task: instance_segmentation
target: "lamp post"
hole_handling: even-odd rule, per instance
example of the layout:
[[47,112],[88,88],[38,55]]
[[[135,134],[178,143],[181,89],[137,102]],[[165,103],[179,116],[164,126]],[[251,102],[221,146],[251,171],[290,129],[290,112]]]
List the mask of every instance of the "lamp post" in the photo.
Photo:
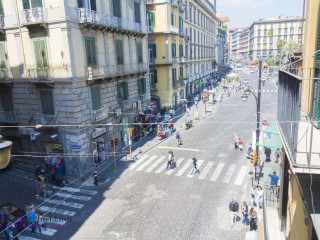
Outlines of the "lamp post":
[[256,136],[256,151],[257,161],[254,165],[255,167],[254,180],[256,180],[257,176],[256,177],[257,169],[257,163],[261,164],[260,163],[259,156],[259,147],[257,144],[259,140],[260,130],[260,113],[261,95],[261,86],[262,68],[262,61],[259,61],[259,74],[258,91],[258,95],[257,97],[253,90],[249,85],[248,88],[248,89],[244,91],[244,93],[241,97],[242,101],[246,102],[251,92],[255,98],[257,110],[256,109],[257,117]]

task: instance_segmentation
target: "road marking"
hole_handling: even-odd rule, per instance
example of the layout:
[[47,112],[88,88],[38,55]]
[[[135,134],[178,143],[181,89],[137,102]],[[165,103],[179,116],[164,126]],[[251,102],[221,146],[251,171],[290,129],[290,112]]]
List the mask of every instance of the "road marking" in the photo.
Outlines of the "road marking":
[[26,236],[20,235],[18,236],[19,240],[39,240],[41,239]]
[[210,180],[211,181],[216,181],[220,174],[225,164],[226,163],[219,163],[212,176]]
[[247,173],[247,168],[249,167],[245,166],[242,166],[240,171],[239,172],[239,173],[235,181],[235,185],[239,185],[239,186],[241,185],[244,178]]
[[97,191],[90,190],[75,188],[68,187],[64,187],[62,188],[57,186],[53,186],[54,189],[57,189],[73,193],[80,193],[92,195],[95,195],[99,192]]
[[270,90],[270,92],[273,92],[275,90]]
[[161,164],[161,167],[156,170],[155,173],[159,173],[163,171],[167,166],[167,162],[165,162],[165,164],[164,162],[162,166]]
[[143,169],[144,168],[152,162],[157,156],[153,156],[146,161],[138,168],[137,167],[136,171],[142,171]]
[[59,192],[55,194],[56,196],[64,198],[74,199],[82,201],[87,201],[91,200],[91,197],[83,196],[79,196],[71,194],[68,194]]
[[150,166],[145,172],[150,172],[162,162],[165,158],[164,156],[162,157],[161,157]]
[[209,162],[208,163],[201,172],[201,173],[198,179],[204,179],[210,170],[213,165],[214,162],[211,161]]
[[145,155],[143,156],[135,162],[134,163],[130,165],[128,169],[131,170],[132,170],[141,163],[145,160],[148,159],[146,158],[150,156],[149,155]]
[[[198,171],[200,167],[204,161],[205,160],[198,160],[197,163],[197,165]],[[195,175],[194,174],[190,175],[188,172],[187,177],[191,178]],[[193,166],[192,165],[192,167],[193,167]]]
[[[57,231],[56,229],[52,229],[47,227],[46,230],[43,226],[41,229],[41,234],[49,236],[53,236]],[[31,232],[32,230],[31,228],[27,228],[27,230]],[[20,237],[19,238],[20,240]]]
[[76,212],[60,209],[48,207],[49,206],[42,206],[37,209],[40,211],[45,212],[49,212],[61,215],[68,216],[73,216],[77,213]]
[[175,170],[176,169],[180,166],[184,159],[185,158],[179,158],[176,162],[176,168],[172,169],[170,169],[164,174],[171,175]]
[[168,149],[180,150],[185,151],[192,151],[198,152],[202,151],[198,149],[187,148],[173,147],[160,146],[157,148]]
[[221,181],[224,183],[228,183],[230,180],[234,171],[235,171],[236,167],[236,166],[235,164],[231,164],[227,171],[227,172],[223,180]]
[[177,176],[182,176],[183,174],[189,167],[192,163],[192,160],[191,159],[187,159],[187,161],[183,166],[178,172],[176,175]]
[[266,91],[269,93],[269,90]]
[[[44,218],[44,222],[48,224],[57,225],[63,225],[67,224],[67,221],[65,220],[53,218],[50,218],[50,216],[47,217],[47,216],[42,217]],[[49,213],[48,215],[50,215]]]
[[67,202],[63,200],[62,201],[54,199],[43,198],[43,202],[44,201],[47,203],[53,204],[57,205],[57,204],[70,207],[72,208],[76,208],[80,209],[85,205],[83,204],[72,202]]

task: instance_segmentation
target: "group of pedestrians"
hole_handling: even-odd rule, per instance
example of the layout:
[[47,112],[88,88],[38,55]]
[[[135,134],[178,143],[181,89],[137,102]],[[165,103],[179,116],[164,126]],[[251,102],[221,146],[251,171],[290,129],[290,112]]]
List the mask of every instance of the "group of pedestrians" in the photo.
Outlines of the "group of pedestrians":
[[[178,167],[176,166],[175,157],[172,150],[170,150],[168,151],[168,155],[167,170],[168,170],[172,168]],[[190,173],[190,175],[192,175],[196,173],[199,173],[200,175],[200,172],[197,166],[198,166],[196,157],[195,156],[194,154],[192,157],[192,159],[193,167]]]
[[39,212],[36,214],[34,206],[30,203],[28,203],[26,207],[27,219],[28,226],[31,228],[31,234],[35,234],[36,224],[38,227],[40,235],[43,227],[46,231],[46,225],[44,221],[43,213]]

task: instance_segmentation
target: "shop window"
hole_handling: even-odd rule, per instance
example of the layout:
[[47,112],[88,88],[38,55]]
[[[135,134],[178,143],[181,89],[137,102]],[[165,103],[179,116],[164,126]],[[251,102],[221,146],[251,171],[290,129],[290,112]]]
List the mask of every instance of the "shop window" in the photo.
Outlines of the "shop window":
[[100,92],[100,87],[98,86],[94,86],[96,87],[91,87],[91,93],[92,105],[92,109],[95,110],[101,109]]
[[118,100],[122,101],[123,100],[127,100],[129,97],[128,87],[128,83],[126,82],[120,82],[122,83],[117,83],[117,84]]
[[52,91],[50,90],[41,90],[40,93],[40,97],[41,103],[42,113],[48,115],[54,115],[54,109],[53,100]]
[[142,79],[138,79],[138,93],[141,94],[145,94],[146,92],[146,79],[144,78],[140,78]]
[[94,37],[85,37],[85,44],[86,52],[87,66],[96,66],[97,64],[96,47],[96,41]]

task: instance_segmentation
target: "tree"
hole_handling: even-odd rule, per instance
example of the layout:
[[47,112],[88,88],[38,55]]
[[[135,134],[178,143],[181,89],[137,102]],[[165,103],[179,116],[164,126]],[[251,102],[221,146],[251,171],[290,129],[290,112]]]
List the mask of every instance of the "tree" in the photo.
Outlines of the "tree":
[[271,30],[270,28],[267,34],[269,37],[273,37],[273,31],[274,31],[272,27]]
[[283,58],[282,50],[283,51],[285,44],[283,40],[284,39],[279,39],[277,42],[277,48],[280,52],[280,65],[281,67],[281,63]]

